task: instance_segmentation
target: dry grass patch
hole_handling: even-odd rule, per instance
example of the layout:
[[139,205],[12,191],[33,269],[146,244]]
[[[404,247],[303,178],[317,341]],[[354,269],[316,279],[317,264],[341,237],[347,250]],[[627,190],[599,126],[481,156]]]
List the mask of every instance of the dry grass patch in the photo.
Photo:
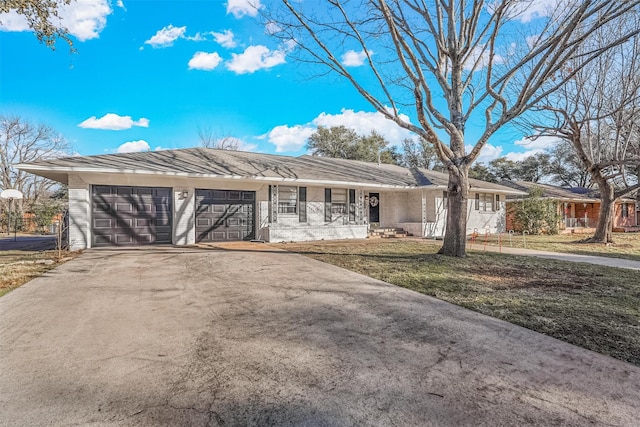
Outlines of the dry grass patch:
[[0,251],[0,297],[14,289],[35,278],[65,262],[79,255],[79,252],[63,252],[63,258],[59,259],[57,251]]
[[640,366],[640,276],[637,271],[480,251],[469,251],[468,257],[463,259],[444,257],[436,254],[439,246],[416,240],[397,241],[368,241],[297,243],[283,244],[279,247],[447,301],[554,337]]

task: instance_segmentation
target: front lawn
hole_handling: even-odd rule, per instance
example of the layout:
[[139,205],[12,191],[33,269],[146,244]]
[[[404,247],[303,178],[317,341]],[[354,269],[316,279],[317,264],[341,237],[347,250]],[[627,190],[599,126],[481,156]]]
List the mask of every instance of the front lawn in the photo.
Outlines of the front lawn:
[[67,261],[78,255],[80,252],[63,252],[64,256],[62,259],[58,259],[58,252],[53,250],[47,251],[22,251],[14,250],[12,251],[0,251],[0,297],[14,289]]
[[471,250],[465,259],[444,257],[436,254],[439,246],[422,240],[379,240],[297,243],[282,244],[277,247],[295,252],[471,309],[640,366],[640,276],[637,271],[488,252]]

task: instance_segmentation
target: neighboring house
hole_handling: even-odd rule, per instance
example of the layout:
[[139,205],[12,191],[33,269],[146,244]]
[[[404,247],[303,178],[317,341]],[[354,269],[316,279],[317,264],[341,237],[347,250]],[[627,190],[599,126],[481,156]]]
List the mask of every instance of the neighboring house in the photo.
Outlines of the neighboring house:
[[[367,237],[370,227],[402,228],[417,236],[438,237],[444,235],[446,212],[445,193],[449,176],[435,171],[314,156],[291,157],[245,152],[200,148],[150,152],[73,157],[16,165],[20,169],[69,185],[69,242],[72,249],[106,246],[135,245],[158,243],[185,245],[201,242],[257,239],[272,242],[359,238]],[[494,233],[505,230],[504,197],[523,193],[503,186],[471,179],[468,230],[481,229]]]
[[[589,233],[594,231],[599,217],[600,203],[599,195],[596,190],[579,187],[567,188],[546,184],[523,181],[504,181],[500,184],[528,193],[532,188],[536,187],[542,189],[542,197],[556,201],[560,218],[559,231],[566,233]],[[633,199],[624,198],[616,202],[614,220],[614,231],[640,231],[640,207]],[[522,200],[523,196],[507,196],[507,210],[506,221],[508,230],[515,230],[513,219],[513,203]]]
[[616,203],[614,212],[615,216],[613,230],[619,232],[640,232],[640,199],[635,199],[625,198]]

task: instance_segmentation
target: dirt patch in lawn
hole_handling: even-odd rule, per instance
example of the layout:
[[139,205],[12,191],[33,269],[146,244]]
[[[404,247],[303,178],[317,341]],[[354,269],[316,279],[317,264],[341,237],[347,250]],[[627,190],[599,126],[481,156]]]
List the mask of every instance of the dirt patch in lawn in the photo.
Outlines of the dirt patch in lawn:
[[449,258],[436,254],[438,246],[419,240],[365,241],[301,243],[283,244],[279,247],[432,296],[554,337],[640,366],[640,277],[636,271],[599,266],[470,250],[466,258]]

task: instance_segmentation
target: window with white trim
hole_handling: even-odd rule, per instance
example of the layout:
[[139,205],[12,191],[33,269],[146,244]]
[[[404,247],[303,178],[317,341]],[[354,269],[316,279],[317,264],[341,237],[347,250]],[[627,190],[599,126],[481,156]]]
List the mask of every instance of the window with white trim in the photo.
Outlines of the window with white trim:
[[495,196],[494,194],[488,193],[475,193],[475,210],[483,212],[492,212],[496,211],[496,208],[498,204],[499,196]]
[[331,189],[331,209],[332,215],[343,215],[347,213],[348,194],[347,189]]
[[290,214],[294,215],[298,213],[298,187],[292,186],[278,186],[278,214]]
[[628,218],[629,214],[629,204],[627,203],[623,203],[622,206],[621,214],[623,218]]

